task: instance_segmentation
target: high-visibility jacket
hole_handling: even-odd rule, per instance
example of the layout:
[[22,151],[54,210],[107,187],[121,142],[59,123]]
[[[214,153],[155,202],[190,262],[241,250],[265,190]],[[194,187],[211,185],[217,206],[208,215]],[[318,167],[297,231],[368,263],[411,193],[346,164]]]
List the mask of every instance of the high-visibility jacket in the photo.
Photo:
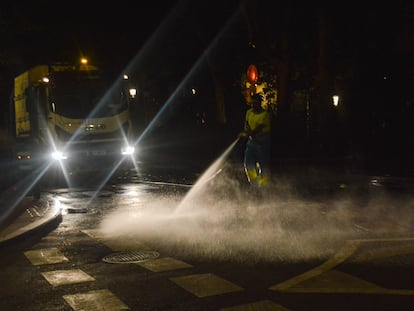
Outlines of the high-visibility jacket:
[[270,138],[271,122],[270,113],[266,110],[261,109],[260,111],[256,111],[252,108],[247,110],[245,120],[245,130],[249,132],[254,131],[260,126],[263,128],[256,134],[249,138],[259,143],[262,142],[267,142]]

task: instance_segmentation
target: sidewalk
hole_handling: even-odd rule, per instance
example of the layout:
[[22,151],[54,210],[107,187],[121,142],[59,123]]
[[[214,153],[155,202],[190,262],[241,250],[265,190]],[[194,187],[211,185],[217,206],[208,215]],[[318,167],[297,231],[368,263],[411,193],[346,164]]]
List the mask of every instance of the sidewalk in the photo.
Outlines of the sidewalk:
[[11,242],[27,236],[48,227],[48,226],[61,221],[62,217],[60,208],[48,200],[43,198],[36,200],[31,196],[25,196],[15,208],[13,215],[5,222],[0,225],[0,247]]

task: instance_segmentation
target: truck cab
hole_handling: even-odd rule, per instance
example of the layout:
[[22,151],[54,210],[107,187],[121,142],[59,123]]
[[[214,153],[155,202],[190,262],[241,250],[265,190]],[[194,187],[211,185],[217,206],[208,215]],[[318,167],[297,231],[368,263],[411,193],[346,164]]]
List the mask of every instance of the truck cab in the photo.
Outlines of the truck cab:
[[15,125],[15,155],[17,163],[17,168],[21,173],[26,171],[42,175],[57,173],[66,177],[78,174],[92,174],[113,172],[125,166],[130,166],[133,162],[134,147],[132,141],[132,124],[130,114],[131,95],[129,81],[123,77],[113,81],[107,81],[97,67],[89,64],[84,60],[77,65],[63,63],[48,65],[40,65],[32,68],[15,77],[13,102],[12,107],[14,111]]

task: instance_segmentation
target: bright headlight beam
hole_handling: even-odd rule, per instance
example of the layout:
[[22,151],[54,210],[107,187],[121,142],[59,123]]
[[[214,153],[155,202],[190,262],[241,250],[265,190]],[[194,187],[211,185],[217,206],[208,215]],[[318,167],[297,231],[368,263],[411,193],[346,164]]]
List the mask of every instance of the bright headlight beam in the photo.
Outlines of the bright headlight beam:
[[59,151],[53,151],[51,155],[54,160],[58,160],[58,161],[62,160],[67,159],[67,157],[63,152]]
[[135,149],[135,148],[131,146],[128,146],[124,148],[121,151],[122,155],[132,155],[134,153]]

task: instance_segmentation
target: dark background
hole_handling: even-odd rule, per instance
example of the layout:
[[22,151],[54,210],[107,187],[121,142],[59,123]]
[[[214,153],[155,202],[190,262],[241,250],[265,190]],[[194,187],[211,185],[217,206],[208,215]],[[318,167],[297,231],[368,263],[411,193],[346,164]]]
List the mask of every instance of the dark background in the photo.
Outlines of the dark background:
[[[230,0],[226,1],[154,1],[118,1],[106,4],[86,1],[59,2],[45,1],[3,1],[0,8],[0,106],[2,110],[1,126],[6,137],[10,127],[8,106],[14,76],[35,65],[57,61],[76,61],[80,55],[86,55],[113,79],[127,71],[139,90],[137,105],[133,107],[134,125],[137,137],[145,132],[147,144],[168,144],[170,153],[194,153],[195,157],[216,154],[230,143],[241,129],[246,108],[242,87],[248,65],[254,63],[262,71],[277,76],[278,99],[273,128],[273,159],[275,163],[284,163],[285,158],[299,162],[339,160],[353,167],[401,175],[413,175],[413,121],[414,107],[412,89],[414,73],[414,6],[408,1],[363,1],[332,5],[296,1]],[[340,105],[335,111],[329,103],[333,91],[341,95]],[[197,90],[196,96],[191,94],[192,87]],[[310,106],[307,116],[305,107],[307,102]]]

